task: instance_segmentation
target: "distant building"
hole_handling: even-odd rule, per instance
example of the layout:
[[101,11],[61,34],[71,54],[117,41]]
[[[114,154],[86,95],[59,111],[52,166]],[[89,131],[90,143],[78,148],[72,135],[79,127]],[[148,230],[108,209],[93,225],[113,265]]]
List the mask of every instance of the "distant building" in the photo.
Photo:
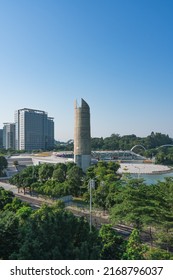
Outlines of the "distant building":
[[48,148],[53,148],[54,146],[54,119],[50,117],[49,116],[47,120],[48,122],[48,131],[47,135],[48,133],[48,138],[47,142]]
[[15,124],[13,123],[4,123],[3,132],[3,147],[6,149],[15,149]]
[[40,150],[38,149],[45,150],[50,149],[54,147],[54,123],[53,118],[48,117],[47,113],[43,111],[39,110],[25,108],[23,109],[17,110],[15,113],[15,131],[16,129],[15,138],[15,145],[17,150],[25,150],[29,151],[36,150]]
[[3,148],[3,129],[0,129],[0,148]]
[[90,109],[88,104],[82,99],[81,100],[81,106],[77,106],[77,102],[75,102],[75,118],[74,139],[74,161],[78,166],[82,168],[84,172],[85,172],[88,167],[90,166],[91,162],[91,146],[90,125]]

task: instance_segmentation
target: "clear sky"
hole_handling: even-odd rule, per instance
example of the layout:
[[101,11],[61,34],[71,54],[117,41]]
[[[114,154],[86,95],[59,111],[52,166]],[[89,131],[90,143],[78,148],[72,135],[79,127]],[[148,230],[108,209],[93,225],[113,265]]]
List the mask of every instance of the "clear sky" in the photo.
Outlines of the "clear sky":
[[74,116],[74,100],[83,98],[89,104],[91,112],[91,131],[92,137],[106,137],[114,133],[122,135],[133,134],[143,137],[149,135],[151,131],[165,133],[173,138],[173,0],[167,0],[28,0],[0,0],[0,129],[4,122],[14,122],[14,110],[26,108],[45,110],[50,117],[54,117],[55,125],[55,140],[67,140],[73,138]]

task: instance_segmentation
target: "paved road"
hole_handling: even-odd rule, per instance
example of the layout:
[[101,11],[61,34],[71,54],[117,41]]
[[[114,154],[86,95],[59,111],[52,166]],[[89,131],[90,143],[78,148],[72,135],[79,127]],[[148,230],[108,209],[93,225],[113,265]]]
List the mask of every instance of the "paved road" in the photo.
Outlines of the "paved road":
[[8,184],[9,183],[0,182],[0,186],[1,186],[5,189],[13,192],[14,194],[18,192],[18,190],[16,186]]
[[20,189],[20,192],[18,192],[18,188],[14,185],[8,184],[9,183],[0,182],[0,186],[2,186],[5,190],[12,191],[16,197],[20,198],[23,201],[27,202],[33,206],[38,207],[40,207],[42,203],[52,204],[53,202],[53,200],[47,199],[45,199],[41,197],[36,196],[32,196],[29,194],[25,193],[25,195]]

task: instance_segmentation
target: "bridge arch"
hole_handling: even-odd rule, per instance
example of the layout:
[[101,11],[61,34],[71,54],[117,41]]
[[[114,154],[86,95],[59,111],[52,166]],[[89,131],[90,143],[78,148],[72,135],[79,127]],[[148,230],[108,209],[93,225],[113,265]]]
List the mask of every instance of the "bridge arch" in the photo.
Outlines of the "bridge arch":
[[137,147],[142,147],[146,152],[146,149],[143,145],[139,144],[135,145],[131,148],[131,152],[132,151]]

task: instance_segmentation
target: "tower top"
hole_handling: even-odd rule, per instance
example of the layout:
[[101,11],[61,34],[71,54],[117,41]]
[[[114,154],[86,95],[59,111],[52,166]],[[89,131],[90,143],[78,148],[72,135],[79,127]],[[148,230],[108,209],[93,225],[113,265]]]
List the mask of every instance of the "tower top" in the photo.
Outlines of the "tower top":
[[82,98],[81,99],[81,105],[82,106],[78,105],[77,100],[75,100],[75,107],[74,105],[75,109],[80,108],[85,108],[89,109],[89,106],[86,101]]

